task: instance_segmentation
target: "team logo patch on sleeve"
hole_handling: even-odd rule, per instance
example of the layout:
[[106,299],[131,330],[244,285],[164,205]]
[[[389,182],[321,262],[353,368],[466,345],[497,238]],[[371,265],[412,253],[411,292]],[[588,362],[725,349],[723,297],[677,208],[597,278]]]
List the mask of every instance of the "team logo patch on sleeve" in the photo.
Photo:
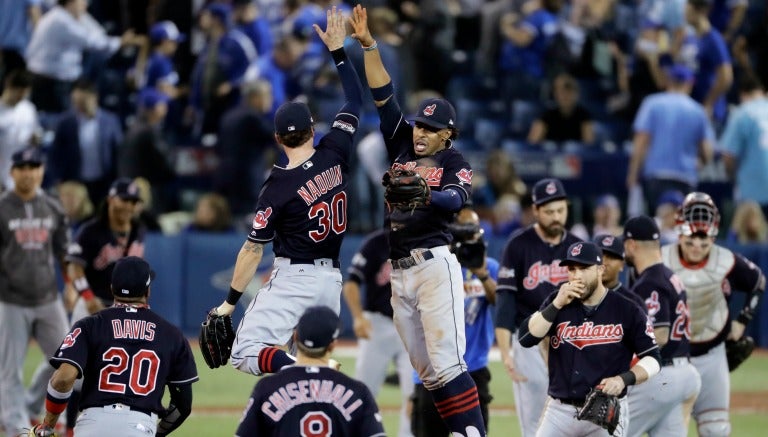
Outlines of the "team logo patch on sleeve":
[[332,126],[332,128],[336,128],[346,132],[350,134],[354,134],[356,130],[356,128],[351,124],[341,120],[335,120]]
[[652,319],[655,319],[655,316],[661,308],[661,304],[659,300],[659,294],[657,291],[653,291],[649,298],[645,299],[645,302],[648,314]]
[[81,332],[81,328],[76,328],[65,337],[60,348],[62,350],[71,347],[75,344],[77,338],[80,334]]
[[252,226],[254,230],[260,229],[264,229],[268,224],[268,220],[272,213],[272,209],[273,208],[269,207],[262,211],[258,211],[254,217]]
[[463,168],[458,172],[456,174],[457,178],[458,178],[460,183],[463,184],[471,184],[472,181],[473,171],[465,168]]

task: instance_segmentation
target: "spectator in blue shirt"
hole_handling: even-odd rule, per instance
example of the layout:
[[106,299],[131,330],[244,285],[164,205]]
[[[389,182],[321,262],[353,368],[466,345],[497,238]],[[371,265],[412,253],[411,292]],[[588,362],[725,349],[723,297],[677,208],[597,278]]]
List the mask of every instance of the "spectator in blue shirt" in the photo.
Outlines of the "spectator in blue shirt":
[[725,40],[730,43],[738,33],[744,21],[748,6],[750,0],[711,0],[711,6],[708,17],[713,27],[722,33]]
[[720,139],[720,144],[723,149],[723,158],[728,174],[736,181],[736,200],[741,201],[750,200],[758,203],[766,215],[768,215],[768,193],[766,189],[768,185],[768,157],[768,101],[761,83],[756,77],[748,75],[739,82],[739,90],[741,105],[733,112],[729,118],[724,132]]
[[667,90],[661,93],[653,94],[645,98],[634,121],[634,131],[633,148],[627,178],[627,189],[632,190],[642,181],[643,192],[647,206],[653,208],[662,192],[669,190],[677,190],[686,193],[694,190],[698,183],[698,169],[701,164],[711,161],[713,153],[714,134],[703,106],[692,99],[689,95],[693,82],[693,72],[685,66],[677,65],[670,68],[667,73],[668,79]]
[[[270,56],[266,57],[260,57],[256,62],[252,64],[247,75],[248,80],[257,79],[264,79],[272,85],[273,100],[271,113],[274,114],[278,107],[287,101],[292,99],[296,96],[295,92],[289,91],[289,82],[291,81],[291,73],[302,55],[304,49],[304,45],[291,35],[286,35],[277,42]],[[292,89],[296,87],[290,87]]]
[[247,36],[251,41],[259,57],[268,56],[272,50],[273,42],[269,21],[260,12],[253,0],[233,0],[233,19],[237,29]]
[[30,39],[32,31],[40,17],[42,0],[0,0],[0,46],[0,91],[1,93],[5,76],[12,71],[26,68],[26,63],[24,59],[24,53]]
[[153,52],[147,64],[145,79],[145,87],[152,88],[163,93],[171,99],[179,97],[184,91],[179,85],[179,76],[174,66],[173,59],[179,43],[185,40],[185,36],[181,34],[175,24],[169,21],[161,21],[152,26],[149,36],[153,47]]

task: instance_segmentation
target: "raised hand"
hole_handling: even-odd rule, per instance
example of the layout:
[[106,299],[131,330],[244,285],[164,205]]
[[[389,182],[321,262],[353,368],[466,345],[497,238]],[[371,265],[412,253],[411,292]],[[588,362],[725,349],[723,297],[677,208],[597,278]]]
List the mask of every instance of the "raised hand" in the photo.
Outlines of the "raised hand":
[[374,44],[374,40],[370,33],[367,23],[367,9],[358,4],[353,10],[352,16],[349,19],[350,24],[352,25],[353,31],[352,37],[358,40],[364,47],[368,47]]
[[323,32],[317,24],[313,24],[313,27],[321,39],[331,52],[343,47],[344,41],[346,34],[343,15],[341,11],[337,9],[335,5],[331,10],[326,11],[327,19],[327,30]]

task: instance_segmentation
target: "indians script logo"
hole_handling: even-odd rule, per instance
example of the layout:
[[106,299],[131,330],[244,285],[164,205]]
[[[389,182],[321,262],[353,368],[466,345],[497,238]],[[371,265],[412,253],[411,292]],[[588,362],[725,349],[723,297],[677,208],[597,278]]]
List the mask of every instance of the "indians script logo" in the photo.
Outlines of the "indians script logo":
[[555,260],[550,264],[544,264],[540,261],[537,262],[530,267],[527,275],[523,280],[523,286],[529,290],[534,290],[542,283],[547,282],[556,286],[568,279],[568,269],[564,266],[560,266],[560,260]]
[[65,349],[71,347],[75,344],[76,340],[76,338],[80,335],[81,331],[81,328],[77,328],[67,335],[63,341],[61,346],[60,349]]
[[578,244],[571,249],[570,255],[573,256],[577,256],[581,253],[582,245],[583,244]]
[[268,223],[268,220],[272,213],[272,208],[268,207],[263,211],[258,211],[255,216],[253,220],[253,229],[262,229],[266,227]]
[[423,109],[423,114],[426,116],[431,116],[433,115],[436,108],[436,104],[433,104],[428,106]]
[[556,193],[557,192],[557,188],[554,182],[550,182],[546,185],[545,190],[545,192],[550,195],[552,195]]
[[468,169],[463,168],[458,172],[457,171],[456,175],[462,185],[465,184],[471,184],[471,182],[473,174],[472,170],[468,170]]
[[602,243],[603,246],[608,247],[612,246],[614,242],[614,237],[612,236],[608,236],[603,238]]
[[571,321],[558,323],[556,333],[551,340],[551,346],[556,350],[564,341],[581,350],[589,346],[602,345],[621,342],[624,334],[622,324],[614,324],[596,325],[590,321],[577,326],[570,326]]

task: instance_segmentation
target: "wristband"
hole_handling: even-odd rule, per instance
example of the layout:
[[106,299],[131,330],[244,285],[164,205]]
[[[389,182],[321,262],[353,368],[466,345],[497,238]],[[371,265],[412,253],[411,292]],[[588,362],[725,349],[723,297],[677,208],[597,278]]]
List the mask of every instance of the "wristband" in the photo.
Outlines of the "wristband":
[[331,53],[334,63],[338,66],[341,62],[346,60],[347,58],[345,51],[343,47],[340,48],[332,51],[331,52]]
[[746,326],[750,323],[753,317],[753,316],[750,311],[749,311],[745,309],[740,312],[740,313],[737,319],[738,322],[741,323]]
[[73,281],[73,285],[76,291],[82,296],[84,300],[89,301],[94,298],[94,294],[89,285],[87,278],[85,276],[78,278]]
[[385,100],[394,94],[394,87],[391,81],[390,82],[381,87],[375,88],[371,88],[371,92],[372,96],[375,101],[381,101]]
[[489,278],[489,274],[486,273],[486,274],[482,276],[476,275],[477,278],[482,282],[484,282],[488,280]]
[[236,305],[239,300],[242,296],[242,292],[240,292],[231,287],[230,288],[228,295],[226,299],[226,302],[231,305]]
[[95,296],[92,290],[88,289],[80,293],[80,295],[86,302],[89,301],[93,300],[95,297]]
[[374,42],[369,46],[362,46],[362,43],[361,46],[364,51],[372,51],[377,49],[378,45],[377,41],[375,39]]
[[636,383],[636,376],[633,371],[628,371],[618,375],[623,381],[625,386],[626,387],[627,387]]
[[542,316],[547,322],[552,323],[553,323],[559,310],[553,303],[550,303],[545,309],[540,312]]
[[65,410],[68,402],[73,390],[71,389],[67,392],[64,393],[57,391],[52,385],[50,381],[47,390],[46,400],[45,403],[46,411],[53,414],[61,414]]

